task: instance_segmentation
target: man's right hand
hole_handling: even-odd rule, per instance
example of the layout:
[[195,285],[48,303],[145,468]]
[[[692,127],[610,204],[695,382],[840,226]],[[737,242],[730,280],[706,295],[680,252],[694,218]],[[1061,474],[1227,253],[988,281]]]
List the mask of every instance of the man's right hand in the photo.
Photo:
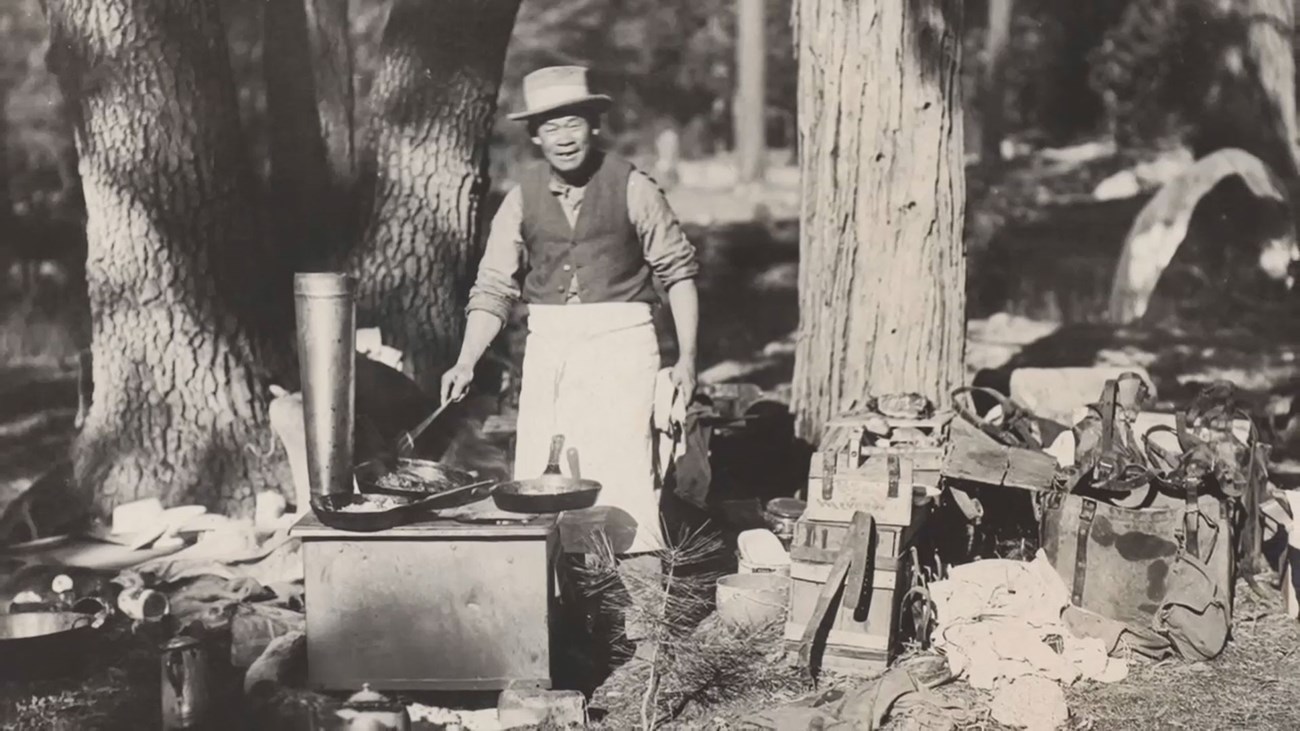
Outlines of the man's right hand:
[[459,401],[464,398],[472,382],[474,373],[473,366],[458,363],[445,373],[441,380],[441,398],[443,404],[453,401]]

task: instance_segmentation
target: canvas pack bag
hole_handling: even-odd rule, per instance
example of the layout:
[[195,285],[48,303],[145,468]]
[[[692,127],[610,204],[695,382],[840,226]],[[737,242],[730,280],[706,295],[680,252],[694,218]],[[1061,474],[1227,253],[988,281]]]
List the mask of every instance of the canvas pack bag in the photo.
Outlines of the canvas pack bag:
[[1058,492],[1045,496],[1041,526],[1042,547],[1071,594],[1072,605],[1119,624],[1144,639],[1146,654],[1160,656],[1165,643],[1186,657],[1216,656],[1226,639],[1230,625],[1235,561],[1231,538],[1232,506],[1208,495],[1198,497],[1193,508],[1172,500],[1147,508],[1122,507],[1088,497]]

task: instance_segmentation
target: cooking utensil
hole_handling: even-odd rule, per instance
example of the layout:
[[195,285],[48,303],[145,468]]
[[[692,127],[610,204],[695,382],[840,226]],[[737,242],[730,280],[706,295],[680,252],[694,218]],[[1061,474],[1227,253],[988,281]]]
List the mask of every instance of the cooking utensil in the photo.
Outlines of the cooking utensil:
[[[559,462],[564,440],[563,435],[556,435],[552,441],[547,467],[540,477],[503,483],[492,490],[492,496],[498,508],[509,512],[526,513],[555,513],[586,508],[594,506],[601,488],[600,482],[561,475]],[[570,456],[571,466],[576,464],[576,453]]]
[[424,420],[413,429],[403,434],[399,439],[397,443],[397,451],[400,456],[408,455],[414,447],[414,440],[420,436],[454,401],[446,401]]
[[[489,487],[495,481],[489,479],[415,499],[408,498],[396,506],[385,510],[367,511],[346,511],[341,508],[375,499],[375,495],[357,494],[320,496],[312,495],[312,507],[318,519],[325,525],[336,529],[359,532],[374,532],[388,529],[417,520],[421,515],[432,511],[450,509],[486,498]],[[384,496],[401,502],[404,498]]]
[[96,628],[102,623],[106,614],[94,614],[86,612],[56,612],[40,611],[8,614],[0,614],[0,677],[8,680],[46,678],[70,673],[80,665],[85,654],[91,647]]
[[173,639],[163,647],[160,658],[161,670],[161,701],[163,728],[168,731],[191,728],[205,721],[212,710],[212,697],[207,653],[201,642],[193,637],[181,636]]
[[476,475],[429,460],[402,458],[397,461],[396,473],[418,480],[418,484],[407,489],[384,486],[381,479],[391,471],[383,462],[373,460],[358,465],[354,471],[358,488],[361,493],[375,493],[415,498],[419,498],[463,487],[480,481]]

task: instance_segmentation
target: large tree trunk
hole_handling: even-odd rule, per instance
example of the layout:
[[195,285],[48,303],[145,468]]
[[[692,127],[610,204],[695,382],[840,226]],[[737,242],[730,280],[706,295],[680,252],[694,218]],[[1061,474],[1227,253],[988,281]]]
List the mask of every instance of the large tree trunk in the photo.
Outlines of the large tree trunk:
[[380,67],[369,99],[377,167],[367,181],[372,207],[361,243],[348,264],[360,281],[359,320],[364,324],[379,324],[386,342],[404,351],[406,371],[424,388],[434,394],[440,374],[454,361],[462,338],[466,298],[476,254],[481,202],[487,190],[488,145],[505,53],[520,0],[394,0],[382,43]]
[[800,333],[793,386],[799,436],[815,443],[826,421],[853,401],[894,392],[919,392],[942,406],[964,378],[965,266],[962,232],[965,198],[960,81],[961,0],[868,1],[798,0],[795,11],[798,57],[801,193]]
[[241,324],[262,305],[258,295],[266,284],[247,165],[217,0],[48,0],[47,11],[51,32],[51,60],[72,113],[87,212],[87,281],[92,319],[94,399],[75,447],[76,477],[80,486],[95,491],[99,513],[130,500],[158,495],[166,504],[199,503],[237,515],[250,512],[255,486],[274,485],[282,468],[259,455],[271,445],[265,396],[254,369],[256,336]]
[[1294,57],[1292,39],[1294,23],[1294,0],[1250,0],[1247,4],[1247,50],[1264,97],[1264,123],[1270,127],[1271,137],[1275,142],[1282,169],[1288,177],[1300,176],[1300,151],[1297,147],[1297,124]]

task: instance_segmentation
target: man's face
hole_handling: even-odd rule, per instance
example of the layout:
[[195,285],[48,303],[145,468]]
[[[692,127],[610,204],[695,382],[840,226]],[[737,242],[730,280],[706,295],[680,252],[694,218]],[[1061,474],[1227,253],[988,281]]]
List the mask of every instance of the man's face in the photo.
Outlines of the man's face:
[[537,127],[533,142],[540,147],[544,157],[553,168],[560,172],[571,172],[580,168],[586,160],[591,148],[591,141],[594,134],[591,123],[583,116],[567,115],[544,119]]

